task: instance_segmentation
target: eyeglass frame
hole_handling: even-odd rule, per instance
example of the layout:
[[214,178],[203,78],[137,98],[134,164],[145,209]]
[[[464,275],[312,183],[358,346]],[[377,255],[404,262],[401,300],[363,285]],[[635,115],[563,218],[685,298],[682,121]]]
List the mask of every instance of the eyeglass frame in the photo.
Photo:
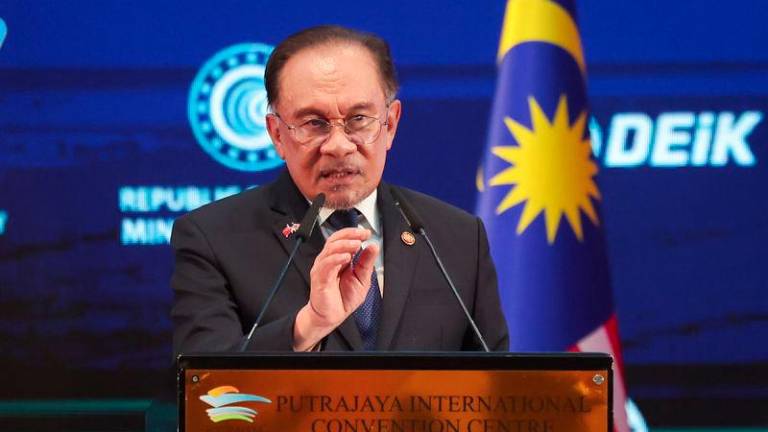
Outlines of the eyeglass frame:
[[[380,117],[374,117],[362,114],[357,114],[345,119],[339,118],[330,119],[318,118],[309,119],[299,125],[292,125],[285,121],[277,111],[273,111],[267,114],[267,116],[273,116],[285,125],[291,132],[293,138],[301,145],[307,147],[318,147],[322,145],[330,139],[332,132],[332,128],[337,125],[342,127],[342,130],[347,138],[358,146],[365,145],[369,145],[375,142],[381,135],[382,128],[389,125],[389,110],[394,99],[386,103],[385,108],[385,116],[386,120],[382,122]],[[369,142],[364,142],[358,143],[353,140],[347,128],[346,123],[348,119],[357,115],[364,116],[379,123],[379,129],[374,138]],[[313,120],[321,120],[329,124],[328,134],[322,140],[318,139],[318,142],[310,144],[312,139],[302,142],[296,137],[296,129]]]

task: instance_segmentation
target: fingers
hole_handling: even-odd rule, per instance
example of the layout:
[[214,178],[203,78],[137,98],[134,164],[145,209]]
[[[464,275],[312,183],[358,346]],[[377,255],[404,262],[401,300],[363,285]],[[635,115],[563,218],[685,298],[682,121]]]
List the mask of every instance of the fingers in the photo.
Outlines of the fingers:
[[350,251],[354,252],[362,246],[362,242],[370,238],[371,233],[368,229],[352,228],[346,228],[337,231],[327,238],[321,254],[325,252],[332,253],[336,253],[340,251]]
[[343,228],[335,232],[326,239],[326,242],[333,242],[337,240],[344,239],[356,239],[362,241],[367,240],[371,235],[371,231],[366,229],[360,228]]
[[317,256],[316,261],[325,259],[325,257],[336,254],[347,253],[354,255],[362,246],[363,241],[367,240],[371,234],[369,230],[354,228],[347,228],[338,231],[329,236],[322,250]]
[[361,248],[364,241],[368,239],[371,234],[369,230],[354,228],[346,228],[338,231],[329,236],[322,250],[316,258],[310,273],[313,280],[319,282],[323,285],[333,282],[338,281],[339,273],[352,262],[353,258]]
[[370,281],[370,275],[373,270],[374,272],[375,265],[379,252],[379,245],[372,243],[366,246],[360,253],[355,266],[355,273],[361,278],[361,282]]
[[318,282],[323,286],[338,279],[340,270],[352,261],[353,254],[348,252],[328,254],[321,258],[319,254],[310,271],[311,279]]
[[375,265],[376,259],[379,253],[379,246],[375,244],[369,244],[360,254],[355,267],[349,267],[342,271],[341,279],[339,285],[344,303],[345,309],[350,312],[355,310],[364,300],[371,285],[372,274],[375,270]]
[[[365,229],[353,228],[346,228],[337,231],[327,238],[323,249],[317,256],[310,272],[311,282],[310,303],[316,315],[320,316],[326,321],[336,325],[342,321],[363,302],[370,286],[371,275],[374,270],[376,259],[379,253],[379,246],[375,244],[369,244],[363,249],[363,243],[371,237],[371,232]],[[351,265],[354,259],[355,264]]]

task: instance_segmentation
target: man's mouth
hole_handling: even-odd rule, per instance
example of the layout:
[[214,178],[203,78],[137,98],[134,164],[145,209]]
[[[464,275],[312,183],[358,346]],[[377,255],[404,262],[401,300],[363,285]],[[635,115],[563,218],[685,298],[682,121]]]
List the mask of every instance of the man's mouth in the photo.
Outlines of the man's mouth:
[[343,167],[339,168],[335,168],[322,170],[320,172],[320,178],[323,180],[327,180],[334,181],[350,179],[362,173],[360,169],[353,167]]

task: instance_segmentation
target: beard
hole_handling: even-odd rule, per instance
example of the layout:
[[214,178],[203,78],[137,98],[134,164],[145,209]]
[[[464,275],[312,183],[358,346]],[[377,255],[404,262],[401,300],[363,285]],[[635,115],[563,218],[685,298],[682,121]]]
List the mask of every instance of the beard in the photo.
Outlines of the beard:
[[324,207],[335,210],[350,209],[354,207],[371,194],[375,189],[375,187],[366,188],[366,189],[350,187],[351,186],[336,186],[326,193],[326,199]]

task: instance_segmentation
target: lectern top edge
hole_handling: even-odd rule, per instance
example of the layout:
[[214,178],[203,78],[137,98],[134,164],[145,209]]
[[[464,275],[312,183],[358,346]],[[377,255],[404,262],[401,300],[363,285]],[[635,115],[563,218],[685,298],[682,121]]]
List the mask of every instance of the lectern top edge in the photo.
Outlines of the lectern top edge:
[[211,353],[181,354],[178,359],[179,370],[192,369],[336,369],[379,369],[402,370],[413,369],[434,370],[607,370],[611,368],[613,360],[610,355],[602,353],[484,353],[476,352],[410,353],[382,352],[364,353],[257,353],[215,354]]

